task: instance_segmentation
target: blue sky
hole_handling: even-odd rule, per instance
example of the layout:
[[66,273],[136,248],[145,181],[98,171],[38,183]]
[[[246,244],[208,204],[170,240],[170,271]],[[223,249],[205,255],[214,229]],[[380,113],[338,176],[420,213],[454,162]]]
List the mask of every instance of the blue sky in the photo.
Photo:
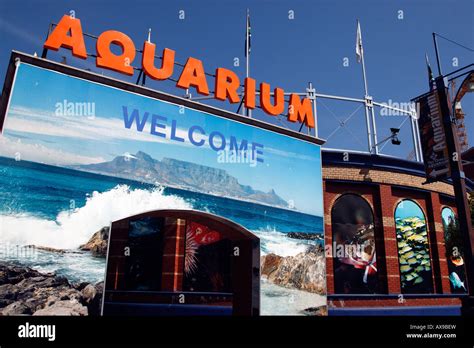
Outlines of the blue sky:
[[[136,1],[132,4],[118,1],[49,1],[33,0],[17,2],[1,2],[0,7],[0,75],[4,75],[11,49],[40,54],[49,23],[58,21],[64,13],[74,10],[76,17],[81,19],[84,31],[98,35],[105,30],[114,29],[123,31],[141,46],[149,28],[152,27],[152,39],[160,48],[167,47],[177,51],[177,61],[184,62],[190,55],[203,60],[206,70],[212,74],[217,66],[230,68],[243,77],[245,72],[244,51],[245,12],[247,7],[251,10],[252,36],[251,75],[259,81],[265,81],[289,91],[303,91],[311,80],[319,93],[363,97],[361,69],[354,56],[356,18],[361,21],[369,88],[369,92],[378,102],[405,102],[426,91],[428,85],[424,53],[428,53],[433,70],[437,72],[431,36],[434,31],[470,47],[474,47],[474,1],[421,0],[417,1],[406,0],[286,1],[271,0],[249,1]],[[345,127],[332,135],[328,140],[326,147],[366,150],[366,134],[363,108],[354,114]],[[357,109],[355,104],[321,100],[318,104],[318,122],[321,138],[328,138],[342,121]],[[460,67],[473,62],[472,53],[441,39],[439,43],[444,73],[454,70],[453,59],[457,58]],[[400,134],[401,146],[386,145],[381,152],[405,158],[412,149],[409,124],[405,123]],[[72,59],[69,50],[49,55],[53,60],[66,56],[70,64],[127,80],[136,80],[95,68],[94,60],[83,61]],[[399,127],[404,118],[396,116],[380,116],[378,109],[376,114],[379,139],[388,134],[390,127]],[[464,99],[463,107],[467,115],[466,123],[469,137],[474,140],[473,99],[471,95]],[[173,82],[152,82],[150,87],[180,95],[184,92],[175,88]],[[209,102],[214,105],[234,111],[237,106],[219,102]],[[277,121],[256,111],[254,116],[272,123]],[[94,53],[94,41],[87,42],[89,53]],[[349,67],[343,67],[343,57],[349,57]],[[233,66],[235,56],[240,58],[240,67]],[[184,10],[185,20],[178,19],[179,10]],[[288,11],[294,11],[294,20],[288,18]]]
[[[46,70],[22,64],[18,70],[4,130],[5,137],[1,141],[0,155],[12,157],[18,152],[24,159],[56,165],[88,164],[109,161],[118,156],[144,151],[156,159],[172,158],[223,169],[238,179],[240,183],[267,192],[272,189],[287,201],[292,200],[297,208],[305,212],[322,215],[322,194],[321,163],[319,146],[275,133],[244,125],[189,109],[181,113],[178,106]],[[218,153],[209,146],[209,136],[214,130],[225,136],[228,150],[231,135],[235,137],[239,145],[246,140],[250,146],[253,141],[262,145],[262,161],[253,166],[243,163],[219,163]],[[140,133],[135,122],[128,130],[124,125],[123,106],[127,107],[129,116],[136,108],[142,116],[145,112],[166,117],[161,123],[166,128],[157,130],[167,136],[163,138],[151,134],[151,115]],[[95,105],[95,112],[93,117],[57,113],[57,103],[63,104],[64,100],[68,102],[81,102],[86,101]],[[205,141],[204,145],[197,147],[189,141],[188,129],[193,125],[201,126],[206,135],[193,134],[194,141]],[[183,142],[171,140],[171,126],[174,119],[177,125],[175,133]],[[214,146],[221,146],[220,141],[216,141]]]
[[416,203],[410,200],[403,200],[397,207],[395,214],[396,219],[397,218],[403,218],[401,219],[412,217],[418,217],[424,220],[425,220],[424,212],[422,210]]

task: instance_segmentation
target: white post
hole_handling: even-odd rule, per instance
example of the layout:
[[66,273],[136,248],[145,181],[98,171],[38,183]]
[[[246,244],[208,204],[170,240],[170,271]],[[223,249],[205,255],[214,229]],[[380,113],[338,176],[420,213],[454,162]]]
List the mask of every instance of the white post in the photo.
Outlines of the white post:
[[410,117],[411,128],[412,132],[413,141],[415,156],[417,162],[420,162],[420,158],[419,147],[417,138],[416,125],[412,116],[408,116],[406,117]]
[[416,137],[418,144],[418,148],[419,152],[420,162],[423,162],[423,150],[422,148],[420,135],[419,130],[418,119],[414,119],[416,133]]
[[317,115],[316,96],[316,92],[314,88],[313,87],[312,82],[308,82],[308,88],[306,89],[307,93],[306,92],[306,97],[310,99],[313,105],[313,116],[315,125],[314,126],[314,135],[317,139],[318,135],[318,126],[317,121],[318,123]]
[[373,132],[374,144],[375,154],[379,154],[378,141],[377,137],[375,119],[374,108],[373,103],[369,108],[371,111],[372,122]]

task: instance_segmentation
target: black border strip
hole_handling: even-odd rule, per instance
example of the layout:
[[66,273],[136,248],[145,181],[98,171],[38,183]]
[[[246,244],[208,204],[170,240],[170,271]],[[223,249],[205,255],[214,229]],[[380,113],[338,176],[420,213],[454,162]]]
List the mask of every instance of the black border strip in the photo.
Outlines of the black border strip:
[[172,95],[154,90],[149,88],[122,81],[62,64],[49,60],[36,57],[17,51],[12,51],[3,89],[0,105],[0,131],[2,131],[6,115],[6,109],[11,92],[13,79],[15,70],[15,60],[18,59],[22,62],[75,77],[138,94],[160,100],[180,105],[197,110],[252,126],[316,144],[321,145],[325,143],[325,140],[291,130],[258,120],[241,116],[241,115]]

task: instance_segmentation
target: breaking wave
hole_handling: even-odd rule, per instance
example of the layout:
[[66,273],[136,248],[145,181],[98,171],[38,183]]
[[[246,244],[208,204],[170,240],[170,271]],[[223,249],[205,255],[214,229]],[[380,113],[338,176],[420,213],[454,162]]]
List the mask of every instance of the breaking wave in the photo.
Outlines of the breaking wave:
[[180,197],[173,195],[165,195],[162,188],[156,188],[151,190],[139,189],[131,189],[126,185],[119,185],[108,191],[100,193],[96,191],[87,198],[84,206],[76,209],[63,211],[58,214],[55,220],[49,220],[25,214],[18,214],[0,215],[0,242],[21,245],[31,244],[56,248],[69,249],[75,248],[84,243],[97,231],[104,226],[108,226],[113,221],[147,211],[159,209],[191,209],[192,205]]
[[288,256],[294,256],[298,254],[307,250],[309,245],[315,245],[316,243],[312,241],[306,240],[290,239],[285,233],[279,232],[274,229],[264,228],[266,229],[262,229],[251,231],[260,238],[261,254],[262,255],[273,253],[277,255],[285,257]]

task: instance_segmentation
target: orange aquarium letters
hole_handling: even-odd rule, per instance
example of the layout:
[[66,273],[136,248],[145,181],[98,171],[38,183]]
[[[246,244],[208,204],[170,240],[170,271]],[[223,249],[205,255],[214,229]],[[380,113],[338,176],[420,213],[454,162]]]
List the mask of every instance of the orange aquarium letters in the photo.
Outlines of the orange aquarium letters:
[[[96,45],[97,57],[96,66],[129,75],[134,75],[133,63],[136,53],[136,47],[132,39],[122,32],[110,30],[104,32],[98,37]],[[70,49],[73,55],[83,59],[87,59],[87,53],[80,20],[65,14],[44,43],[45,48],[56,51],[62,48]],[[155,61],[156,45],[146,40],[143,47],[141,66],[136,68],[142,70],[146,75],[155,80],[167,80],[173,75],[175,62],[175,51],[164,47],[162,52],[161,63],[157,68]],[[208,83],[202,61],[193,57],[189,57],[179,77],[176,86],[184,89],[195,88],[198,93],[206,96],[210,94]],[[215,74],[214,98],[236,104],[242,99],[239,93],[241,89],[240,79],[233,71],[223,68],[217,68]],[[307,98],[302,99],[296,94],[291,94],[287,112],[288,121],[304,123],[308,128],[314,128],[315,123],[311,101]],[[285,110],[284,89],[276,87],[272,95],[269,83],[261,82],[260,87],[260,107],[269,115],[274,116],[282,114]],[[256,81],[250,77],[244,79],[244,106],[249,109],[254,109],[256,105]],[[121,48],[121,52],[118,56],[111,51],[111,45],[116,45]]]

